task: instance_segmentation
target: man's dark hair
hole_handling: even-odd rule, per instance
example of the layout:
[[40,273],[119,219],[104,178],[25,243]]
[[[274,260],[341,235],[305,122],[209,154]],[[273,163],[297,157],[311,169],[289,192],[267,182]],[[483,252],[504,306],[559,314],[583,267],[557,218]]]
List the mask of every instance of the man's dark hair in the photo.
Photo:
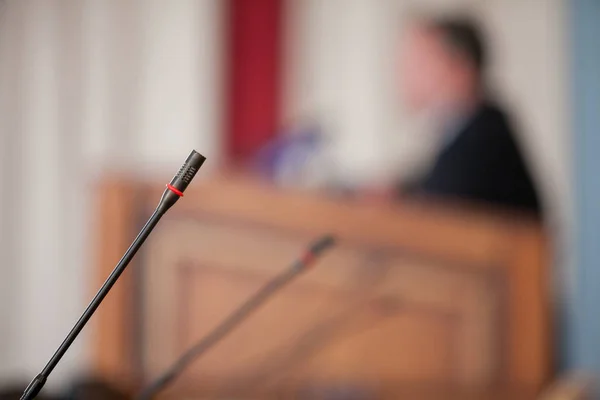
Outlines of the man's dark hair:
[[442,39],[451,51],[455,52],[461,57],[469,62],[473,65],[480,75],[482,75],[487,65],[488,58],[487,49],[483,33],[479,25],[473,20],[468,17],[440,17],[425,20],[425,25],[440,35]]

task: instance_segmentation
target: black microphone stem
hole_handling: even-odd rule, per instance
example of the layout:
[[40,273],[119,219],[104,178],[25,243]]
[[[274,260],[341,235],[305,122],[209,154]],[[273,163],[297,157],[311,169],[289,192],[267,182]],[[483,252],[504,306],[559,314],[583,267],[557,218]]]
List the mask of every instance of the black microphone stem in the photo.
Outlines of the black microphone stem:
[[21,398],[21,400],[33,399],[40,391],[44,385],[47,378],[52,372],[79,334],[125,269],[158,222],[165,213],[156,209],[126,252],[87,307],[81,316],[62,343],[48,362],[42,371],[30,384]]
[[250,299],[237,309],[225,320],[222,322],[201,341],[188,351],[174,364],[168,370],[146,387],[138,397],[138,400],[149,400],[172,381],[194,360],[223,339],[275,292],[284,286],[289,282],[297,275],[303,271],[299,269],[291,269],[284,272],[268,283]]
[[181,197],[197,171],[205,160],[203,156],[193,150],[190,155],[175,177],[167,187],[157,207],[142,229],[85,310],[59,347],[48,362],[40,374],[35,377],[24,391],[21,400],[31,400],[37,396],[45,384],[47,379],[89,320],[130,262],[167,210]]
[[189,349],[166,371],[144,388],[137,398],[139,400],[150,400],[173,381],[195,360],[222,340],[241,323],[269,299],[275,293],[281,289],[306,270],[323,252],[331,247],[334,243],[333,237],[328,235],[321,238],[313,244],[309,250],[289,268],[273,278],[264,285],[252,296],[241,305],[216,327],[196,344]]

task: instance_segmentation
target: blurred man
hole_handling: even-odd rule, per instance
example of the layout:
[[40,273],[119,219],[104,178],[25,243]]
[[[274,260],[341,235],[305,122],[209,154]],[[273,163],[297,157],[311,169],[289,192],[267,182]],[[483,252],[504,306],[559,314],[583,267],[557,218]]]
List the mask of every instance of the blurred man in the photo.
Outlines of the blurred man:
[[408,192],[441,198],[454,198],[525,210],[539,214],[540,205],[536,188],[518,145],[513,128],[506,115],[487,95],[485,77],[487,57],[487,49],[478,27],[467,18],[417,19],[408,30],[402,61],[401,90],[407,106],[414,111],[428,111],[439,123],[442,145],[430,170],[417,182],[401,189],[404,193]]

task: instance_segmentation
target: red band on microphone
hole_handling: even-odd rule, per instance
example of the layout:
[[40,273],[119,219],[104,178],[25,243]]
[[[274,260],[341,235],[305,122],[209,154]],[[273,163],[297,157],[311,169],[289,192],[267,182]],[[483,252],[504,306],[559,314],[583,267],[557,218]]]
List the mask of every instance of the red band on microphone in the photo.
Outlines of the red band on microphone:
[[302,258],[302,262],[305,267],[310,266],[315,260],[315,256],[312,252],[308,252],[307,254],[306,252]]
[[170,184],[167,184],[166,187],[171,191],[180,197],[183,197],[183,192],[182,192]]

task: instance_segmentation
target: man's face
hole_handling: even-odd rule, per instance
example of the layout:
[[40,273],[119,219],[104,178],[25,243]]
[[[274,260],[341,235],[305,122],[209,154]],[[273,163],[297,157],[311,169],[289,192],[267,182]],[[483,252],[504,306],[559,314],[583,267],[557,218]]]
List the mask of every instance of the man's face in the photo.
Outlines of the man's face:
[[439,37],[435,33],[415,24],[407,30],[403,38],[399,60],[399,87],[404,104],[412,111],[419,111],[433,107],[444,98],[452,79],[452,71],[453,67],[448,53],[444,48]]

